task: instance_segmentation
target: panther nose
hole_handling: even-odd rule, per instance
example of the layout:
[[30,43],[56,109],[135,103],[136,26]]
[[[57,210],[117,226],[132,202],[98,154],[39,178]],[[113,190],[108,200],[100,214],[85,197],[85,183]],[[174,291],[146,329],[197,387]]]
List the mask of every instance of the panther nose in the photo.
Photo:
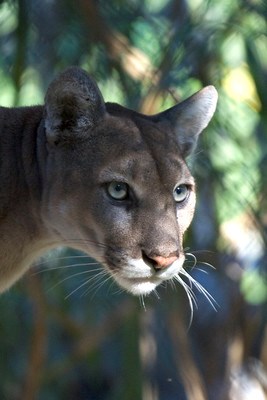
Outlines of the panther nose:
[[154,256],[154,255],[147,257],[152,264],[155,270],[160,270],[168,267],[179,258],[177,253],[173,253],[166,257],[159,255]]

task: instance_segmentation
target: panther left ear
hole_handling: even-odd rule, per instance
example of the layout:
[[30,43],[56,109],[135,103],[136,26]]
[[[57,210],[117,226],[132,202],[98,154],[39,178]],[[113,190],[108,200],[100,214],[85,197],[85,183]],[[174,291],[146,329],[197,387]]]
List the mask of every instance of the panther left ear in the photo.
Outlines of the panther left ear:
[[45,97],[45,124],[47,140],[49,144],[56,144],[62,141],[75,140],[75,138],[82,138],[87,136],[89,131],[96,125],[98,121],[105,114],[105,104],[101,93],[93,79],[83,70],[77,67],[70,67],[62,73],[50,84]]
[[186,157],[192,152],[196,146],[199,135],[208,125],[215,111],[218,97],[216,89],[212,86],[207,86],[184,101],[165,111],[153,116],[153,121],[160,123],[170,124],[174,130],[183,156]]

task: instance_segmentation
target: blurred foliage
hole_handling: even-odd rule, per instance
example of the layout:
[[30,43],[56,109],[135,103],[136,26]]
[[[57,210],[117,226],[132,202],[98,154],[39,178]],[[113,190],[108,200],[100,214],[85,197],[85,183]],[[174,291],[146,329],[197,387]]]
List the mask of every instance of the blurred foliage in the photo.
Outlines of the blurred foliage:
[[[242,373],[243,369],[265,387],[248,360],[258,360],[257,371],[267,363],[266,335],[267,275],[267,59],[267,2],[259,0],[234,0],[221,2],[214,0],[133,0],[125,2],[120,0],[103,1],[83,0],[0,0],[0,105],[17,106],[41,103],[47,86],[56,73],[70,65],[80,65],[95,77],[107,101],[114,101],[146,113],[159,112],[207,84],[215,85],[219,93],[219,104],[214,120],[203,136],[192,166],[198,185],[198,203],[195,218],[185,243],[199,260],[199,268],[192,268],[191,273],[214,297],[218,304],[217,314],[200,294],[196,293],[198,308],[195,312],[192,325],[188,330],[190,315],[186,297],[180,288],[175,291],[168,286],[159,290],[160,299],[152,296],[145,300],[145,310],[140,301],[121,292],[109,282],[100,282],[93,266],[90,286],[83,286],[83,272],[88,259],[80,258],[75,252],[54,253],[41,265],[39,274],[32,273],[0,299],[0,398],[9,400],[54,399],[108,399],[181,400],[224,399],[237,400],[245,398],[238,380],[233,381],[233,371]],[[210,269],[204,262],[213,264],[217,270]]]

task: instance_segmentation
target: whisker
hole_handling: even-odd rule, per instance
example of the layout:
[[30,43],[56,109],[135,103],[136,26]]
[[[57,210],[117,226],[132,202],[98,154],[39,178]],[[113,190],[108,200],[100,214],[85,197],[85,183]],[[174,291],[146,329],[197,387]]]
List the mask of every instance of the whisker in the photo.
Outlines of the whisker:
[[143,307],[144,311],[146,311],[145,298],[146,297],[142,294],[140,295],[139,296],[139,301],[141,306]]
[[[193,250],[192,253],[199,254],[207,253],[211,254],[215,254],[215,252],[211,250],[207,249],[202,249],[198,250]],[[190,247],[186,247],[185,249],[184,247],[184,252],[186,252],[190,250]]]
[[60,241],[61,245],[63,243],[69,244],[73,243],[74,244],[78,243],[91,244],[107,249],[109,246],[103,243],[94,241],[89,239],[85,239],[79,238],[77,239],[62,239],[64,240]]
[[173,290],[177,290],[177,287],[172,279],[169,280],[168,281],[167,279],[166,284],[170,284],[170,285],[172,289]]
[[114,286],[114,284],[117,289],[115,292],[115,288],[112,293],[112,294],[114,293],[115,295],[119,295],[126,292],[125,291],[123,288],[119,287],[117,283],[113,280],[115,279],[111,279],[109,283],[109,287],[108,292],[110,293],[112,286]]
[[82,267],[80,266],[86,267],[95,265],[99,265],[99,268],[95,269],[90,269],[91,272],[96,271],[101,268],[101,267],[98,262],[90,262],[88,263],[77,263],[60,266],[54,267],[48,267],[44,269],[41,269],[35,272],[33,272],[33,275],[36,275],[41,273],[48,272],[53,270],[70,269],[68,268]]
[[83,297],[84,296],[91,291],[93,291],[97,286],[103,282],[102,278],[107,276],[108,275],[104,269],[97,274],[93,276],[91,280],[94,283],[83,293]]
[[[191,253],[187,253],[189,252],[185,253],[185,255],[190,257],[193,258],[193,264],[192,268],[194,268],[195,267],[197,263],[197,259],[195,255]],[[186,261],[190,261],[188,260],[186,259]]]
[[178,275],[173,278],[179,282],[179,283],[183,288],[184,289],[189,302],[190,309],[190,313],[189,328],[191,325],[193,320],[194,304],[197,309],[197,304],[195,295],[191,288],[183,280],[179,275]]
[[[67,298],[70,296],[78,290],[85,286],[89,284],[89,282],[95,281],[93,285],[87,290],[83,293],[84,296],[88,293],[93,290],[94,287],[97,287],[95,294],[99,289],[105,282],[111,278],[109,274],[108,275],[104,268],[97,274],[97,275],[87,280],[82,284],[75,290],[71,292]],[[85,239],[79,239],[78,242],[88,244],[96,244],[101,248],[108,249],[106,248],[110,247],[105,244],[101,243],[96,243],[92,241],[89,241]],[[99,282],[101,278],[106,275],[109,277],[100,282],[100,285]],[[84,235],[80,234],[80,238]],[[77,242],[77,240],[76,239],[73,243]],[[89,254],[90,252],[90,248],[88,252]]]
[[216,252],[211,250],[205,249],[207,250],[203,249],[199,249],[201,250],[193,250],[192,253],[197,254],[208,254],[206,253],[211,254],[216,254]]
[[108,276],[103,280],[100,281],[100,278],[101,280],[102,276],[100,276],[97,278],[97,282],[96,282],[87,289],[83,294],[83,296],[87,295],[91,292],[94,291],[91,296],[91,298],[93,298],[103,285],[107,283],[109,281],[111,281],[111,285],[113,283],[112,276],[108,274],[104,269],[103,271],[103,276],[107,275],[105,276]]
[[[203,261],[198,261],[196,255],[192,253],[186,252],[185,255],[190,257],[193,258],[194,263],[192,267],[190,268],[194,269],[197,263],[200,264],[207,266],[215,270],[216,270],[216,267],[215,267],[211,264],[207,262]],[[200,253],[202,251],[196,251]],[[187,258],[186,261],[189,261]]]
[[198,261],[198,263],[204,265],[213,269],[214,270],[216,270],[216,267],[211,264],[207,262],[202,261]]
[[154,289],[152,293],[153,293],[157,300],[160,300],[160,296],[157,290],[158,289]]
[[113,295],[120,295],[121,293],[125,293],[125,292],[129,293],[128,291],[120,287],[116,282],[117,281],[111,280],[110,286],[113,286],[111,285],[116,284],[116,288],[113,293],[115,294]]
[[196,296],[192,288],[192,283],[189,279],[189,284],[184,281],[180,276],[181,275],[178,275],[174,277],[183,286],[186,291],[187,295],[191,296],[190,297],[190,307],[192,310],[192,312],[195,305],[195,308],[198,308]]
[[207,271],[203,269],[198,267],[194,267],[194,271],[199,271],[207,275],[209,274],[208,271]]
[[[182,268],[180,272],[180,274],[186,277],[189,281],[191,285],[195,286],[196,289],[201,293],[202,293],[207,300],[215,311],[217,311],[217,309],[214,305],[219,306],[218,304],[212,295],[198,282]],[[191,289],[192,291],[192,286]]]
[[[86,285],[87,285],[92,281],[98,277],[98,281],[99,279],[98,275],[102,276],[104,272],[105,271],[101,271],[96,275],[98,276],[93,276],[88,279],[87,279],[73,290],[67,295],[66,295],[64,299],[66,300],[67,299],[72,295],[78,291],[79,290]],[[86,295],[83,292],[82,296]]]
[[91,278],[87,279],[73,290],[67,295],[63,298],[66,300],[72,295],[82,288],[82,287],[86,285],[91,281],[93,277],[89,277]]
[[71,258],[76,259],[80,259],[85,258],[83,259],[90,258],[90,256],[86,255],[68,255],[70,256],[65,256],[55,257],[49,256],[45,259],[40,259],[43,261],[39,261],[37,265],[37,266],[41,266],[47,264],[57,261],[59,261],[69,259]]
[[50,291],[54,289],[58,286],[64,282],[66,282],[66,281],[78,276],[80,276],[84,274],[89,274],[91,273],[99,270],[99,267],[98,269],[90,270],[89,270],[78,272],[74,274],[72,274],[66,277],[58,282],[48,289],[48,291]]

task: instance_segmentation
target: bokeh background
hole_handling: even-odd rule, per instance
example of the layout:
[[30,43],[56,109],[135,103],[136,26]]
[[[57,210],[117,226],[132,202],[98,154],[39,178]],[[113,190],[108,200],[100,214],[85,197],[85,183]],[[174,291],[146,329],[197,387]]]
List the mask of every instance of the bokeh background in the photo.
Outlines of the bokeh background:
[[[115,0],[0,0],[0,105],[13,106],[42,104],[46,88],[56,73],[71,65],[79,65],[92,74],[98,83],[106,101],[114,101],[147,114],[158,112],[180,101],[207,84],[215,85],[219,93],[218,109],[212,122],[201,138],[199,148],[190,164],[197,181],[198,199],[195,219],[186,237],[185,246],[199,260],[195,266],[191,255],[186,262],[187,271],[207,289],[217,302],[216,311],[202,294],[193,286],[196,302],[192,323],[188,300],[182,287],[167,285],[158,289],[158,296],[152,295],[142,301],[120,291],[117,286],[100,280],[94,267],[86,265],[89,261],[71,250],[62,249],[47,256],[14,287],[0,298],[0,398],[4,400],[83,400],[87,399],[120,400],[263,400],[267,398],[267,335],[266,330],[267,308],[267,60],[267,4],[265,0],[133,0],[129,1]],[[83,272],[92,268],[90,283],[85,284]]]

